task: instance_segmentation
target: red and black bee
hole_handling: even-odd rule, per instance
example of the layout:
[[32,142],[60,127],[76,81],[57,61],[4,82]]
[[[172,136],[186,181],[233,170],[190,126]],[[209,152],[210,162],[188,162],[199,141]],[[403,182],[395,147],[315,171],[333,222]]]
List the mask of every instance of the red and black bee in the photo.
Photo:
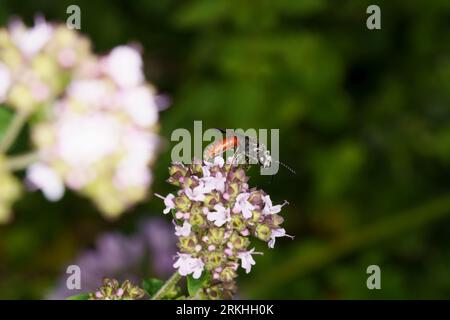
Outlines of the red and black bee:
[[[259,164],[264,168],[270,167],[273,161],[275,161],[283,166],[295,174],[295,171],[279,161],[272,159],[270,152],[265,145],[258,142],[255,138],[235,132],[219,141],[216,141],[210,144],[205,148],[203,158],[207,161],[212,161],[215,157],[224,153],[229,150],[235,150],[235,157],[240,160],[239,158],[245,158],[245,160],[252,160]],[[227,135],[229,133],[222,129],[216,129]]]

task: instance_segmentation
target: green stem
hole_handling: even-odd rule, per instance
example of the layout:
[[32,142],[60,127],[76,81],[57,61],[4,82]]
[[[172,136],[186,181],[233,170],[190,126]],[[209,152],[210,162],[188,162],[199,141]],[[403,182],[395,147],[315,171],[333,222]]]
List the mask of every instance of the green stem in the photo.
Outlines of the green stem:
[[26,168],[31,164],[35,162],[39,159],[39,156],[37,152],[31,152],[29,153],[28,153],[16,156],[8,157],[6,160],[6,167],[11,171],[18,171],[22,170]]
[[0,153],[6,153],[13,144],[18,136],[28,117],[28,114],[24,112],[20,112],[16,113],[9,126],[3,138],[0,142]]
[[181,275],[180,275],[177,270],[166,282],[160,289],[151,299],[152,300],[160,300],[170,292],[179,281],[181,279]]

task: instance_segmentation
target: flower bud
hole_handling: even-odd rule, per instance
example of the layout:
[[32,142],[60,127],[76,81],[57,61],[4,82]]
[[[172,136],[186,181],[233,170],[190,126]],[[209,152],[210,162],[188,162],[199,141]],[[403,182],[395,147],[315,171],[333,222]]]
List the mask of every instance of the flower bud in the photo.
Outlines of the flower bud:
[[192,178],[190,177],[184,177],[182,184],[183,187],[186,188],[192,188],[198,185],[198,182]]
[[256,228],[256,237],[257,237],[263,241],[269,241],[271,235],[271,231],[270,227],[265,224],[259,224]]
[[224,237],[224,233],[225,233],[223,228],[219,228],[213,227],[209,229],[208,237],[209,241],[213,244],[219,245],[223,243]]
[[237,272],[232,268],[228,266],[224,268],[220,274],[220,280],[224,282],[229,282],[233,280],[233,279],[237,277]]
[[184,194],[181,194],[175,198],[175,207],[180,211],[184,212],[188,212],[190,208],[191,204],[191,202],[188,197]]
[[222,290],[220,286],[221,285],[215,285],[208,288],[206,288],[205,292],[207,299],[212,300],[217,300],[222,299]]
[[169,167],[169,174],[170,176],[167,182],[171,184],[176,186],[180,186],[181,182],[183,182],[186,175],[188,171],[186,167],[184,165],[180,164],[173,164],[173,165]]
[[190,168],[192,172],[195,176],[197,174],[201,174],[203,173],[202,164],[200,162],[196,162],[192,164]]
[[241,168],[237,168],[239,169],[236,169],[233,175],[233,179],[235,179],[242,182],[247,182],[248,179],[245,173],[245,170]]
[[129,280],[124,281],[121,286],[118,281],[114,279],[105,278],[103,281],[103,285],[99,288],[93,293],[89,294],[89,300],[137,300],[143,298],[145,295],[145,291],[138,287],[131,284]]
[[182,252],[190,253],[194,253],[196,251],[196,247],[198,243],[198,241],[195,235],[191,235],[191,236],[184,237],[180,237],[179,240],[178,246]]
[[205,196],[204,203],[205,204],[207,208],[211,209],[215,208],[213,207],[220,202],[220,196],[218,192],[213,191]]
[[264,199],[264,195],[263,191],[252,191],[249,196],[248,200],[252,205],[257,206],[261,209],[264,207],[264,202],[263,197]]
[[192,226],[196,226],[201,227],[205,226],[206,222],[204,215],[200,212],[199,211],[193,212],[191,211],[189,222]]
[[228,185],[227,192],[229,195],[230,199],[235,199],[239,193],[240,191],[240,187],[238,183],[234,182],[233,182]]
[[240,250],[241,250],[247,247],[250,243],[249,239],[245,237],[241,236],[234,232],[231,236],[229,240],[233,246],[233,249]]
[[231,218],[231,225],[235,230],[240,231],[244,230],[246,227],[246,225],[243,219],[240,215],[233,215]]
[[169,167],[169,174],[171,177],[176,176],[186,176],[188,170],[184,165],[180,164],[174,164]]
[[277,227],[281,225],[284,221],[284,218],[281,216],[277,214],[273,214],[272,216],[271,214],[272,220],[273,225]]
[[206,267],[208,270],[212,270],[220,266],[224,261],[224,257],[223,253],[216,251],[212,251],[214,252],[209,252],[206,254],[205,255],[206,263]]
[[251,221],[254,223],[256,223],[260,222],[262,215],[261,211],[253,210],[252,213]]

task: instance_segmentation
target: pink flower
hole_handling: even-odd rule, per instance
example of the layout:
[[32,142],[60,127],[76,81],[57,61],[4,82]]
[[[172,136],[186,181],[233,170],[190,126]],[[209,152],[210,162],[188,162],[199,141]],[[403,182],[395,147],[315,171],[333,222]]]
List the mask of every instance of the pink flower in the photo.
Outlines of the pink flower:
[[185,189],[185,193],[188,198],[193,201],[203,201],[205,198],[205,194],[209,192],[208,189],[205,188],[205,185],[203,181],[200,181],[198,186],[193,188],[194,189],[188,188]]
[[220,168],[222,168],[225,162],[225,160],[221,157],[219,156],[215,158],[214,159],[212,163],[210,162],[205,161],[205,163],[207,167],[211,167],[218,166]]
[[171,210],[175,208],[175,205],[174,200],[175,196],[174,195],[169,193],[166,197],[164,197],[158,194],[154,194],[158,197],[164,200],[164,203],[166,207],[163,211],[164,214],[166,214],[170,212]]
[[219,191],[223,193],[225,189],[225,185],[226,179],[220,172],[218,172],[215,177],[209,176],[200,179],[205,183],[205,189],[207,189],[208,193],[214,190],[215,190]]
[[252,254],[257,254],[255,253],[254,252],[254,248],[249,251],[239,253],[237,257],[241,260],[241,267],[246,270],[246,273],[249,273],[251,271],[252,265],[256,265],[254,264],[256,263],[252,256]]
[[86,103],[93,104],[105,104],[107,99],[111,98],[111,92],[107,82],[99,79],[85,79],[83,80],[75,80],[68,86],[67,91],[69,96],[75,99],[80,100]]
[[180,236],[187,237],[191,232],[191,224],[186,221],[185,220],[182,227],[181,227],[177,225],[175,227],[176,232],[175,233],[176,236]]
[[293,236],[287,235],[284,228],[279,228],[277,229],[273,229],[271,232],[271,237],[268,243],[269,248],[274,248],[275,242],[277,237],[284,237],[286,236],[291,238],[292,240],[293,238]]
[[252,217],[252,212],[255,208],[249,201],[248,203],[248,199],[250,195],[249,193],[242,193],[237,196],[235,206],[234,204],[233,212],[241,212],[244,218],[248,219]]
[[272,214],[279,213],[284,205],[288,203],[286,202],[281,205],[277,205],[273,206],[269,195],[265,195],[264,198],[265,205],[263,210],[263,214],[267,215],[268,214]]
[[35,26],[29,29],[24,25],[22,21],[17,20],[12,23],[10,28],[12,40],[14,43],[20,50],[23,55],[28,58],[31,58],[39,52],[46,44],[50,39],[53,33],[53,27],[45,21],[45,19],[41,17],[37,17],[35,20]]
[[204,268],[204,264],[201,259],[195,258],[191,258],[193,257],[189,254],[180,254],[179,252],[178,256],[178,260],[173,264],[174,268],[177,268],[180,275],[182,276],[186,276],[190,274],[193,274],[193,278],[196,279],[200,278]]
[[57,126],[57,140],[58,153],[62,160],[74,167],[88,167],[95,163],[116,152],[118,141],[120,141],[120,133],[121,125],[118,119],[111,115],[98,112],[84,115],[77,114],[71,111],[64,111],[64,113],[58,121]]
[[131,88],[123,91],[119,98],[124,109],[137,125],[144,127],[152,126],[157,122],[158,118],[158,110],[152,93],[149,88],[142,86]]
[[40,189],[41,189],[47,199],[51,201],[58,201],[63,196],[64,192],[64,185],[62,180],[58,174],[54,170],[47,166],[40,163],[36,163],[27,168],[27,180],[31,182],[35,186]]
[[106,69],[105,71],[119,86],[124,88],[137,86],[143,82],[144,78],[142,67],[143,63],[139,52],[135,49],[129,46],[118,46],[112,50],[110,54],[106,58]]
[[218,204],[214,206],[215,211],[210,212],[207,214],[207,218],[209,221],[213,221],[214,223],[217,227],[221,227],[225,223],[230,221],[230,209],[224,207],[220,204]]

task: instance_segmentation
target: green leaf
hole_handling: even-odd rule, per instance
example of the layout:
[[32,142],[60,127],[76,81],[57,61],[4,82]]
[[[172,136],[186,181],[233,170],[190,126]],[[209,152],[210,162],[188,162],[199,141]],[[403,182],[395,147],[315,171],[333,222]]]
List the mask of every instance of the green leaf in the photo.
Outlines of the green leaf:
[[187,276],[187,285],[188,291],[190,296],[195,296],[198,290],[207,284],[210,280],[210,274],[207,272],[203,272],[200,278],[198,279],[194,279],[191,274]]
[[87,293],[81,293],[83,294],[74,295],[67,298],[67,300],[88,300],[89,298],[89,294]]
[[164,283],[163,281],[159,279],[151,278],[152,279],[147,279],[143,280],[142,285],[143,289],[147,292],[147,294],[151,297],[162,287]]
[[13,116],[13,113],[5,107],[4,106],[0,106],[0,139],[2,139],[5,132]]

